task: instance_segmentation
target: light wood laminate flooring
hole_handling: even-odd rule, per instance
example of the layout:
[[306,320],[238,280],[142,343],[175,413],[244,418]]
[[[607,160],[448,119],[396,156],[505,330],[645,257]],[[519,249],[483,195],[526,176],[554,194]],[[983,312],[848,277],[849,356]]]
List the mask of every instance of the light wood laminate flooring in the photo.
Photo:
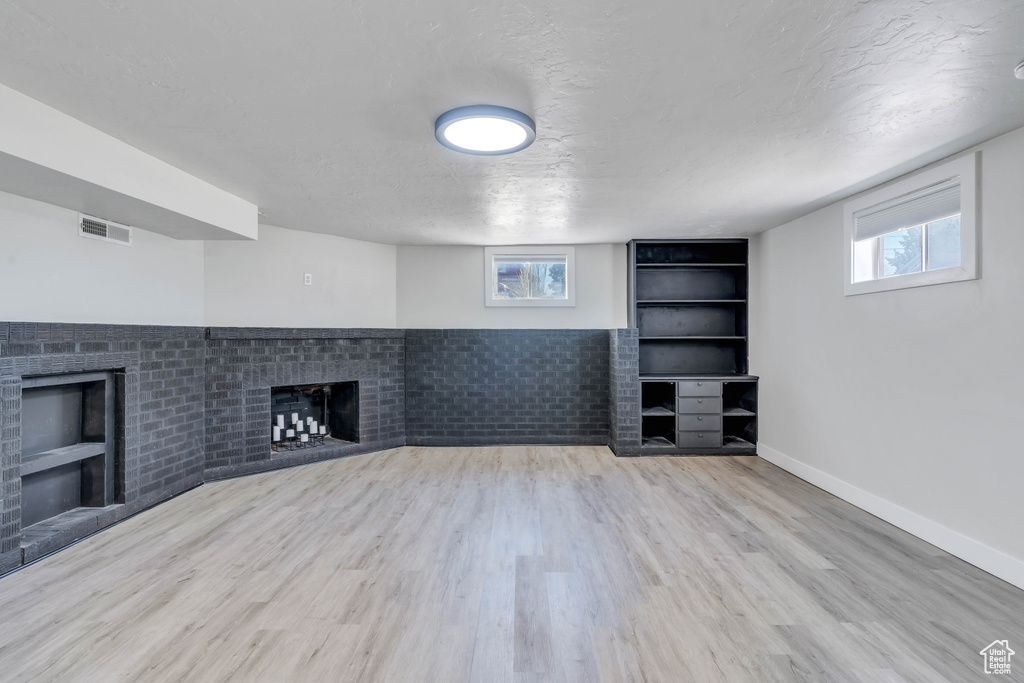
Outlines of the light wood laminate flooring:
[[511,681],[983,681],[979,649],[1006,637],[1021,655],[1014,667],[1024,673],[1024,593],[755,457],[617,459],[604,447],[405,448],[207,484],[0,580],[0,681],[91,681]]

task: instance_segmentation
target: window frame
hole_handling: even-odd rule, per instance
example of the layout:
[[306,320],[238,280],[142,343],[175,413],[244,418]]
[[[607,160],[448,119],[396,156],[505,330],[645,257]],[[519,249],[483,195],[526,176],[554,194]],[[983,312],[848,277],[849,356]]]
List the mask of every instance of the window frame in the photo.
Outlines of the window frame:
[[[955,217],[961,217],[960,213],[942,217],[932,221],[909,226],[900,230],[882,234],[874,238],[867,238],[872,241],[871,252],[872,268],[874,275],[870,280],[876,280],[884,278],[895,277],[956,267],[955,265],[930,268],[931,231],[929,227],[940,222]],[[916,271],[902,275],[884,275],[886,257],[883,248],[885,238],[900,232],[905,232],[914,229],[918,229],[920,233],[921,271]],[[962,227],[958,225],[958,232],[962,232]]]
[[[484,247],[484,256],[485,307],[574,307],[576,298],[575,277],[575,247],[550,245],[548,246],[528,246]],[[541,257],[565,259],[566,269],[566,299],[520,299],[496,298],[494,294],[496,283],[496,272],[494,266],[495,257],[508,258],[522,257],[525,262]]]
[[[977,169],[980,153],[976,152],[937,165],[902,180],[870,191],[844,204],[844,292],[847,296],[978,279],[978,241],[979,223],[977,211]],[[961,257],[959,266],[886,277],[877,277],[860,282],[854,282],[854,245],[856,236],[854,215],[858,212],[921,190],[958,176],[960,180],[960,237]],[[875,261],[877,269],[878,258],[876,253]],[[925,239],[922,235],[922,250]],[[877,251],[877,245],[872,248]]]

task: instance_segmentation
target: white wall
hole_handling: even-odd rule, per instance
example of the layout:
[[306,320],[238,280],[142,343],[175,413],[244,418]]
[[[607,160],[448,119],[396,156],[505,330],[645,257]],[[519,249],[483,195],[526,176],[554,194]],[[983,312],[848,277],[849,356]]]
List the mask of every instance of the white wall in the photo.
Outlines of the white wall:
[[[220,326],[317,327],[608,328],[626,326],[626,255],[624,245],[577,245],[577,306],[573,308],[487,308],[483,302],[483,247],[396,247],[261,225],[258,241],[181,241],[136,228],[131,249],[77,236],[78,212],[0,192],[0,289],[13,295],[0,297],[0,320],[62,322]],[[303,273],[313,274],[313,286],[303,286]]]
[[454,246],[398,246],[398,282],[397,325],[404,328],[443,328],[604,329],[626,326],[626,250],[624,245],[579,245],[575,246],[576,276],[576,307],[487,307],[484,303],[484,247]]
[[981,280],[846,297],[843,292],[843,219],[841,202],[763,234],[752,242],[752,371],[760,376],[760,455],[1005,579],[1024,587],[1024,498],[1021,494],[1024,466],[1021,425],[1024,421],[1024,369],[1021,341],[1024,336],[1024,192],[1024,129],[981,145]]
[[126,247],[80,237],[78,233],[78,213],[36,201],[0,192],[0,320],[16,321],[182,325],[203,326],[203,243],[179,241],[137,228],[133,234],[133,247]]
[[0,84],[0,189],[111,220],[138,226],[151,225],[151,231],[182,239],[216,239],[255,238],[259,211],[255,205],[180,170],[86,124]]
[[[396,295],[396,247],[319,234],[309,233],[262,225],[256,242],[207,242],[205,252],[206,292],[205,296],[206,324],[210,326],[332,327],[395,327]],[[305,272],[313,275],[313,285],[302,284]]]

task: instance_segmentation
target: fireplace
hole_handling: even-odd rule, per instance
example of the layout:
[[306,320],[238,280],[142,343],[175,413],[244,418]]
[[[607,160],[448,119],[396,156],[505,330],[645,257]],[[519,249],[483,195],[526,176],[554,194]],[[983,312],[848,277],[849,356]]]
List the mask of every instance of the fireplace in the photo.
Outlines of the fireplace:
[[270,417],[272,450],[279,451],[313,448],[332,442],[359,443],[358,381],[322,384],[276,387],[271,388]]
[[26,527],[81,507],[103,507],[113,504],[118,489],[116,476],[115,373],[110,371],[24,378],[22,382],[21,469],[22,526]]

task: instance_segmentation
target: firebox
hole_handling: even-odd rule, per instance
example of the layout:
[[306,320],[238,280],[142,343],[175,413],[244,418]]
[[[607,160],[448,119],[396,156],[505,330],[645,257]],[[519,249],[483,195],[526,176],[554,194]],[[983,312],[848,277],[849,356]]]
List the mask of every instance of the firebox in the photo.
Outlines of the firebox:
[[316,447],[326,443],[330,440],[354,443],[359,443],[358,381],[279,387],[271,387],[271,446],[277,450]]
[[115,503],[116,478],[115,371],[24,378],[22,382],[21,467],[22,526],[28,526],[80,507],[103,507]]

